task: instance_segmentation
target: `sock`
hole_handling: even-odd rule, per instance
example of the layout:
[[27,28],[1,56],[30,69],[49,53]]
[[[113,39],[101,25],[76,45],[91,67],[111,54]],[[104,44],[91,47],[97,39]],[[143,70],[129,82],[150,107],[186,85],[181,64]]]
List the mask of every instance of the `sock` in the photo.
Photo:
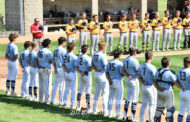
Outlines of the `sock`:
[[133,115],[134,117],[136,113],[136,109],[137,103],[132,103],[131,106],[131,111]]
[[126,116],[127,115],[129,104],[130,102],[126,100],[124,106],[124,111],[126,112]]
[[29,87],[29,95],[32,96],[32,87]]
[[145,49],[145,45],[146,44],[142,43],[142,48],[143,52]]
[[118,44],[117,49],[120,49],[120,44]]
[[91,108],[90,107],[90,94],[86,94],[86,99],[87,109]]
[[147,43],[146,48],[146,50],[149,50],[149,43]]
[[10,89],[10,80],[7,80],[6,83],[6,90],[9,91]]
[[79,109],[80,105],[81,95],[82,94],[78,93],[77,98],[77,106]]
[[179,113],[178,118],[178,122],[183,122],[183,115],[180,115]]
[[11,84],[12,93],[14,93],[15,87],[15,81],[12,81]]
[[37,87],[34,87],[34,95],[36,99],[37,97]]

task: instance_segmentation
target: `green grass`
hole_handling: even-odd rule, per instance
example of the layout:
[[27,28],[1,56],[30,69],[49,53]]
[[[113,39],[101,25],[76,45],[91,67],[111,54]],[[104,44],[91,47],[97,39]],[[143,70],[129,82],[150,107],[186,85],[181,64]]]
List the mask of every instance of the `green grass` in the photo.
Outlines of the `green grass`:
[[[5,53],[6,49],[6,45],[8,44],[1,44],[0,47],[0,58],[4,58]],[[50,47],[50,51],[51,49],[52,53],[57,46],[58,45],[56,41],[52,41]],[[119,38],[114,38],[113,43],[113,50],[116,49],[119,41]],[[138,38],[138,49],[142,49],[142,38],[140,35]],[[20,52],[24,49],[23,44],[24,43],[17,43],[16,45],[18,46],[19,52]],[[76,40],[76,49],[74,53],[77,55],[78,55],[79,40]],[[170,44],[171,49],[170,47],[171,51],[173,47],[173,33],[172,36],[170,43]],[[160,44],[160,48],[161,50],[162,40],[163,36],[161,34],[160,38],[160,42],[159,46]],[[182,47],[183,47],[183,43],[184,37],[182,33],[181,46]],[[152,42],[152,38],[151,36],[150,45],[150,50],[151,48]],[[88,44],[90,47],[90,40],[88,40]],[[109,47],[108,45],[108,51],[106,52],[109,52]],[[103,39],[99,40],[101,41],[105,40]],[[123,47],[120,48],[123,50]],[[90,51],[89,52],[90,54]]]
[[167,8],[167,0],[158,0],[158,11],[160,15],[160,17],[163,17],[164,16],[164,12]]
[[9,97],[5,96],[3,91],[0,91],[0,108],[1,106],[0,115],[0,121],[3,122],[15,121],[16,122],[23,122],[27,121],[34,122],[69,122],[67,121],[75,122],[90,121],[96,120],[101,121],[115,121],[115,119],[104,118],[104,117],[96,115],[91,115],[85,114],[83,115],[79,113],[74,113],[72,110],[60,108],[57,106],[53,106],[39,103],[27,101],[27,100],[21,98],[17,98]]

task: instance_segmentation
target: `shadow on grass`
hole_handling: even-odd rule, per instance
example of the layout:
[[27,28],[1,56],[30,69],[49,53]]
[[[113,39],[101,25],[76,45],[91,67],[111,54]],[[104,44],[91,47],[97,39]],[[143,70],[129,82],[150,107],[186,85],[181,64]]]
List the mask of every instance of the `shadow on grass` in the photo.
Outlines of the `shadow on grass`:
[[116,119],[112,119],[98,115],[94,115],[85,113],[81,113],[74,111],[70,109],[67,109],[61,108],[57,105],[54,105],[54,106],[41,103],[30,101],[22,98],[16,97],[9,97],[5,95],[0,94],[0,102],[2,102],[8,104],[14,104],[21,107],[30,107],[35,110],[36,109],[43,109],[44,112],[48,112],[54,114],[58,114],[62,116],[78,119],[82,120],[91,121],[97,121],[95,120],[102,121],[116,121]]

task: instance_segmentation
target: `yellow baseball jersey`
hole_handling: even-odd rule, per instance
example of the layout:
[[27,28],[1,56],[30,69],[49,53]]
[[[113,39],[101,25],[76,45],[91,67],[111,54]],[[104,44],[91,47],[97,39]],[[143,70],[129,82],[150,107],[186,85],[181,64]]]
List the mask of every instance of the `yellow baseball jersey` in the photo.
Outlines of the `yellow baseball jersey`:
[[78,27],[84,28],[82,29],[78,29],[81,31],[87,31],[88,24],[88,20],[86,19],[82,20],[84,19],[80,19],[78,22]]
[[172,25],[171,21],[167,24],[166,25],[164,24],[168,22],[168,17],[163,17],[162,20],[163,28],[171,28],[171,23]]
[[130,27],[135,25],[135,27],[131,28],[130,31],[135,32],[137,32],[139,27],[139,21],[137,20],[131,21],[133,20],[129,21],[129,25],[128,23],[129,29]]
[[[91,21],[89,25],[90,30],[91,34],[99,34],[100,30],[100,26],[99,22]],[[95,27],[96,23],[98,24],[98,27],[93,29],[91,28]]]
[[160,25],[158,25],[158,20],[160,19],[153,19],[151,25],[153,28],[154,26],[153,30],[160,30]]
[[152,29],[151,26],[151,25],[152,24],[148,23],[149,19],[145,20],[147,19],[143,19],[141,23],[141,28],[142,26],[143,30],[147,30],[147,31]]
[[73,37],[77,34],[73,33],[74,34],[67,34],[71,32],[73,28],[77,29],[76,28],[73,24],[73,26],[68,25],[66,28],[66,32],[68,37]]
[[[109,21],[105,21],[103,25],[104,31],[106,33],[112,33],[113,31],[113,23],[111,21],[107,22]],[[107,28],[107,30],[104,29]]]
[[172,21],[173,26],[174,25],[178,25],[175,27],[173,28],[176,29],[181,29],[182,28],[182,24],[180,23],[178,24],[178,19],[179,19],[183,20],[181,18],[177,18],[175,17]]
[[[190,22],[190,18],[186,19],[188,18],[184,18],[182,23],[183,27],[184,26],[184,29],[190,29],[190,27],[188,24]],[[186,28],[185,26],[183,25],[188,25]]]
[[126,21],[119,21],[118,26],[120,30],[120,32],[128,32],[128,22]]

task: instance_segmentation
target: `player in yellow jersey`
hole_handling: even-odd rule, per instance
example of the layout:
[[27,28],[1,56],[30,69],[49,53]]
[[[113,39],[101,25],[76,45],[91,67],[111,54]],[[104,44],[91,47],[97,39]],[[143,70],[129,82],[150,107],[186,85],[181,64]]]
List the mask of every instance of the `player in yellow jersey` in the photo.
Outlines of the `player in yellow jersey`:
[[[129,27],[129,32],[130,30],[129,34],[130,32],[129,36],[130,38],[129,43],[129,47],[134,47],[137,49],[138,36],[139,22],[140,21],[136,20],[136,14],[133,14],[131,20],[130,20],[128,25]],[[133,42],[133,46],[132,45]]]
[[184,48],[187,48],[187,44],[189,49],[190,47],[190,12],[186,12],[186,18],[184,18],[182,24],[184,28],[184,34],[185,38],[184,43]]
[[162,19],[163,31],[163,39],[162,46],[162,50],[165,51],[165,42],[166,44],[166,50],[169,50],[169,45],[171,38],[171,28],[172,20],[169,16],[169,11],[167,10],[163,13],[165,13],[165,15]]
[[128,36],[128,22],[126,21],[127,15],[125,14],[124,13],[121,17],[121,21],[119,21],[118,25],[120,32],[120,38],[118,46],[118,49],[120,49],[120,47],[123,41],[124,41],[124,54],[128,54],[127,50]]
[[[107,15],[106,20],[103,25],[104,31],[104,36],[106,44],[108,45],[109,42],[109,54],[112,55],[112,51],[113,39],[113,33],[112,35],[113,29],[113,24],[111,20],[111,16],[109,15]],[[107,52],[107,47],[106,50]]]
[[[178,9],[176,12],[176,16],[173,20],[172,23],[174,31],[174,40],[173,44],[174,50],[180,49],[181,35],[182,23],[182,19],[180,17],[180,12]],[[176,46],[176,41],[177,43],[177,49]]]
[[74,24],[74,20],[72,17],[69,21],[69,24],[66,28],[67,39],[68,43],[75,42],[76,30],[76,28]]
[[93,15],[92,21],[91,21],[89,25],[91,40],[91,55],[95,54],[94,53],[94,47],[96,52],[97,50],[98,52],[99,35],[100,31],[100,25],[98,21],[98,16],[97,15]]
[[78,26],[80,33],[80,40],[79,53],[81,52],[81,47],[82,45],[86,45],[87,43],[87,34],[88,24],[88,20],[86,18],[86,13],[84,12],[81,13],[81,18],[78,22]]
[[152,51],[155,51],[155,42],[156,44],[156,51],[159,51],[159,46],[160,36],[160,32],[161,20],[159,20],[159,14],[157,11],[154,16],[156,17],[152,20],[152,21],[151,25],[153,30],[153,34],[152,47]]
[[152,30],[151,23],[152,22],[149,18],[149,13],[145,13],[145,17],[142,21],[141,23],[142,33],[142,39],[143,37],[142,44],[142,51],[145,51],[145,44],[146,46],[146,50],[149,50],[149,44],[151,36],[151,28]]

